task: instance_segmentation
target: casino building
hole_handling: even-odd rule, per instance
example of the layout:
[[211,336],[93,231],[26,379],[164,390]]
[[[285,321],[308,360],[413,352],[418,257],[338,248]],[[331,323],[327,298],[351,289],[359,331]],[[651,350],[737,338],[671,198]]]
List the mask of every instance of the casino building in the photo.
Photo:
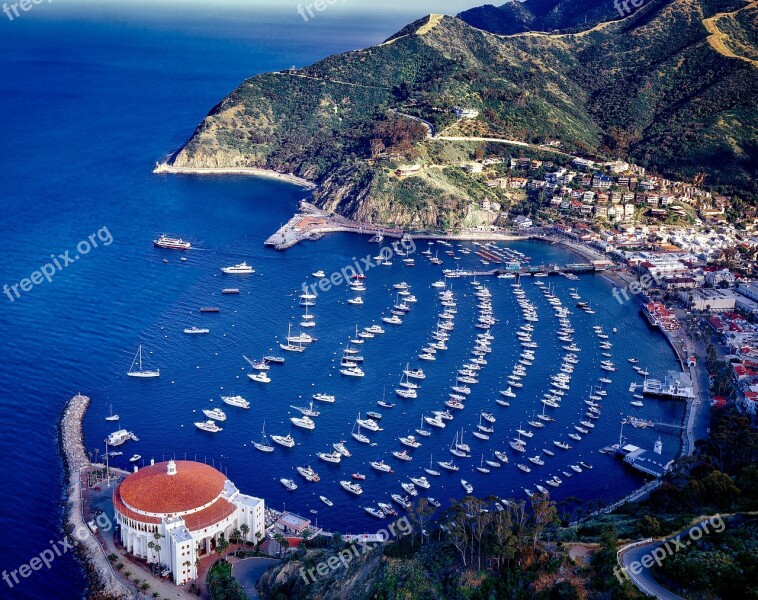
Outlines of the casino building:
[[120,526],[120,541],[128,552],[151,563],[164,565],[173,575],[173,581],[180,585],[197,578],[196,558],[215,552],[217,541],[223,536],[228,540],[234,530],[246,524],[248,529],[246,540],[256,542],[256,532],[265,535],[264,514],[265,508],[263,499],[242,494],[224,474],[209,465],[192,461],[171,461],[149,465],[127,476],[114,490],[113,499],[116,521]]

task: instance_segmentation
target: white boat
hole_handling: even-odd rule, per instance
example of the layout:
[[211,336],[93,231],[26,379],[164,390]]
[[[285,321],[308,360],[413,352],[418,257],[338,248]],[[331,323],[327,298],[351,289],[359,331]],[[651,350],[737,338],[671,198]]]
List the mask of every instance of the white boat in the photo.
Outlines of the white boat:
[[326,497],[322,495],[323,496],[319,496],[319,499],[326,505],[330,507],[334,506],[333,505],[333,502]]
[[361,368],[356,366],[349,367],[340,369],[340,374],[351,377],[365,377],[365,372]]
[[245,409],[249,409],[250,405],[248,401],[241,396],[236,395],[234,396],[221,396],[221,399],[225,404]]
[[430,463],[429,467],[425,467],[424,470],[427,474],[434,476],[440,476],[440,472],[433,469],[432,456],[430,456]]
[[105,417],[106,422],[107,421],[118,421],[121,417],[117,414],[113,414],[112,407],[112,405],[110,405],[110,411],[109,416]]
[[210,330],[206,328],[199,328],[195,326],[189,328],[185,328],[183,331],[185,334],[192,335],[208,334]]
[[410,478],[414,485],[423,489],[428,489],[432,486],[425,476],[420,477],[412,477]]
[[345,441],[341,441],[333,444],[333,448],[340,454],[345,457],[351,457],[352,455],[345,445]]
[[304,429],[311,430],[315,429],[315,424],[313,420],[306,416],[301,417],[291,417],[290,421],[296,426]]
[[265,371],[260,371],[254,374],[248,373],[248,378],[253,381],[266,384],[272,381]]
[[364,304],[363,298],[359,296],[357,297],[348,299],[347,302],[352,305],[360,305]]
[[260,442],[252,442],[255,448],[262,452],[269,453],[274,452],[274,447],[269,444],[265,432],[265,422],[264,420],[262,432],[262,437]]
[[227,418],[227,416],[222,409],[217,407],[212,409],[203,409],[202,411],[207,418],[216,421],[225,421]]
[[141,455],[137,454],[135,454],[128,460],[133,463],[138,461],[141,459]]
[[187,242],[180,238],[174,238],[168,237],[164,234],[157,239],[153,241],[154,246],[166,249],[170,249],[187,250],[191,248],[190,242]]
[[388,324],[396,325],[400,325],[402,324],[402,320],[396,315],[392,315],[391,317],[382,317],[382,321]]
[[304,352],[305,348],[300,341],[297,345],[291,343],[290,339],[292,338],[291,333],[291,324],[289,324],[288,332],[287,337],[287,344],[281,343],[279,345],[282,350],[292,352]]
[[290,433],[286,436],[271,435],[271,439],[272,441],[284,447],[291,448],[295,446],[295,441],[292,437]]
[[[151,370],[143,369],[142,350],[142,346],[140,345],[127,375],[131,377],[146,378],[155,378],[160,376],[160,370]],[[138,364],[138,369],[135,369],[135,364]]]
[[320,279],[325,277],[326,275],[324,271],[323,270],[319,270],[311,274],[313,277],[318,278]]
[[346,480],[341,480],[340,483],[343,489],[355,495],[362,495],[363,491],[360,485],[356,483]]
[[229,267],[225,267],[221,268],[221,271],[226,274],[251,274],[255,273],[254,269],[244,261],[243,262]]
[[[354,423],[353,431],[351,433],[352,437],[361,443],[370,444],[371,442],[370,440],[365,434],[361,433],[360,426],[356,423]],[[356,432],[355,428],[357,424],[358,429]]]
[[471,494],[473,493],[473,486],[465,480],[461,479],[461,484],[466,493],[470,495]]
[[292,491],[296,490],[298,486],[297,485],[293,480],[285,478],[280,478],[280,482],[288,491]]
[[222,427],[221,429],[214,421],[210,419],[204,422],[196,422],[194,423],[197,428],[205,431],[214,433],[222,431]]
[[342,455],[338,452],[335,451],[330,453],[321,452],[317,453],[317,457],[326,462],[337,464],[341,463]]
[[369,463],[371,467],[378,471],[383,472],[393,472],[391,466],[387,464],[382,460],[377,461],[373,461]]
[[438,461],[437,464],[441,467],[446,470],[455,472],[459,470],[460,468],[451,461]]
[[121,445],[133,438],[133,434],[125,429],[120,429],[108,435],[108,437],[105,441],[107,445],[114,447],[120,446]]
[[317,393],[312,396],[314,400],[327,403],[335,403],[336,399],[334,395],[332,395],[321,393]]
[[637,407],[642,407],[644,406],[643,402],[638,400],[633,400],[635,401],[630,402],[631,405]]
[[304,477],[307,481],[315,483],[320,482],[320,477],[309,465],[305,467],[297,466],[296,469],[300,475]]

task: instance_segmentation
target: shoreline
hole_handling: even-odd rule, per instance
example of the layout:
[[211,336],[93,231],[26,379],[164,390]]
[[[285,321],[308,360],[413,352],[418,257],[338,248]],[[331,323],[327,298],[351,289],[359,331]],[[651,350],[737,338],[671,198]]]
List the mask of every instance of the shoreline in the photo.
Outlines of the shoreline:
[[152,172],[155,174],[183,174],[206,175],[243,175],[270,179],[274,179],[298,186],[306,189],[313,190],[318,186],[310,181],[291,174],[284,174],[273,170],[250,167],[211,168],[187,167],[177,167],[164,162],[156,164]]
[[[90,530],[83,515],[84,503],[81,476],[83,470],[92,466],[83,443],[83,419],[90,403],[90,398],[77,392],[66,404],[58,425],[58,445],[64,465],[64,478],[67,498],[63,518],[63,531],[66,537],[71,538],[74,554],[84,569],[87,583],[87,597],[102,600],[123,600],[138,597],[118,580],[97,538]],[[78,532],[85,532],[83,536]]]

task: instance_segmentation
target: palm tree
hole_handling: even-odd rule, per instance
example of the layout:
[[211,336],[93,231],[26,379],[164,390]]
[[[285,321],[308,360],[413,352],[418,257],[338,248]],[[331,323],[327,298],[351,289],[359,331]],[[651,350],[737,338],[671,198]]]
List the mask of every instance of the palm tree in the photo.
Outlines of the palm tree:
[[224,554],[229,547],[229,543],[226,539],[222,534],[216,545],[216,551],[220,559],[222,558],[222,554]]
[[255,536],[256,540],[255,549],[256,552],[259,552],[263,539],[263,535],[260,531],[256,531]]
[[244,523],[240,525],[240,530],[244,537],[243,542],[244,542],[244,546],[246,546],[248,541],[248,535],[250,531],[250,530],[249,526],[245,523]]
[[144,592],[145,592],[151,588],[150,584],[146,581],[145,581],[140,585],[140,589]]

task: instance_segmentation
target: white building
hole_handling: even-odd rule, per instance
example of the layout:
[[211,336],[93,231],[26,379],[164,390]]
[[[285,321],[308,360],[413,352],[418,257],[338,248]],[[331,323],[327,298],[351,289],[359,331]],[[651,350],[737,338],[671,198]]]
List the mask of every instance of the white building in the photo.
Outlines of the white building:
[[180,585],[197,578],[196,559],[214,552],[221,535],[228,540],[235,529],[241,529],[244,524],[249,528],[245,539],[256,542],[256,534],[265,535],[264,514],[264,500],[243,494],[220,472],[211,466],[191,461],[176,461],[171,460],[142,468],[127,476],[114,491],[113,499],[116,522],[120,525],[120,541],[126,551],[149,562],[164,565],[172,573],[174,582]]
[[735,276],[727,269],[723,269],[718,271],[710,271],[705,274],[705,279],[707,283],[714,287],[718,286],[722,282],[726,282],[729,286],[733,286],[735,281]]
[[737,289],[740,294],[754,301],[758,302],[758,282],[749,282],[747,283],[739,283]]
[[695,290],[680,292],[680,298],[685,299],[692,298],[691,307],[695,310],[730,311],[734,310],[736,302],[736,296],[733,291],[714,289],[699,289]]

